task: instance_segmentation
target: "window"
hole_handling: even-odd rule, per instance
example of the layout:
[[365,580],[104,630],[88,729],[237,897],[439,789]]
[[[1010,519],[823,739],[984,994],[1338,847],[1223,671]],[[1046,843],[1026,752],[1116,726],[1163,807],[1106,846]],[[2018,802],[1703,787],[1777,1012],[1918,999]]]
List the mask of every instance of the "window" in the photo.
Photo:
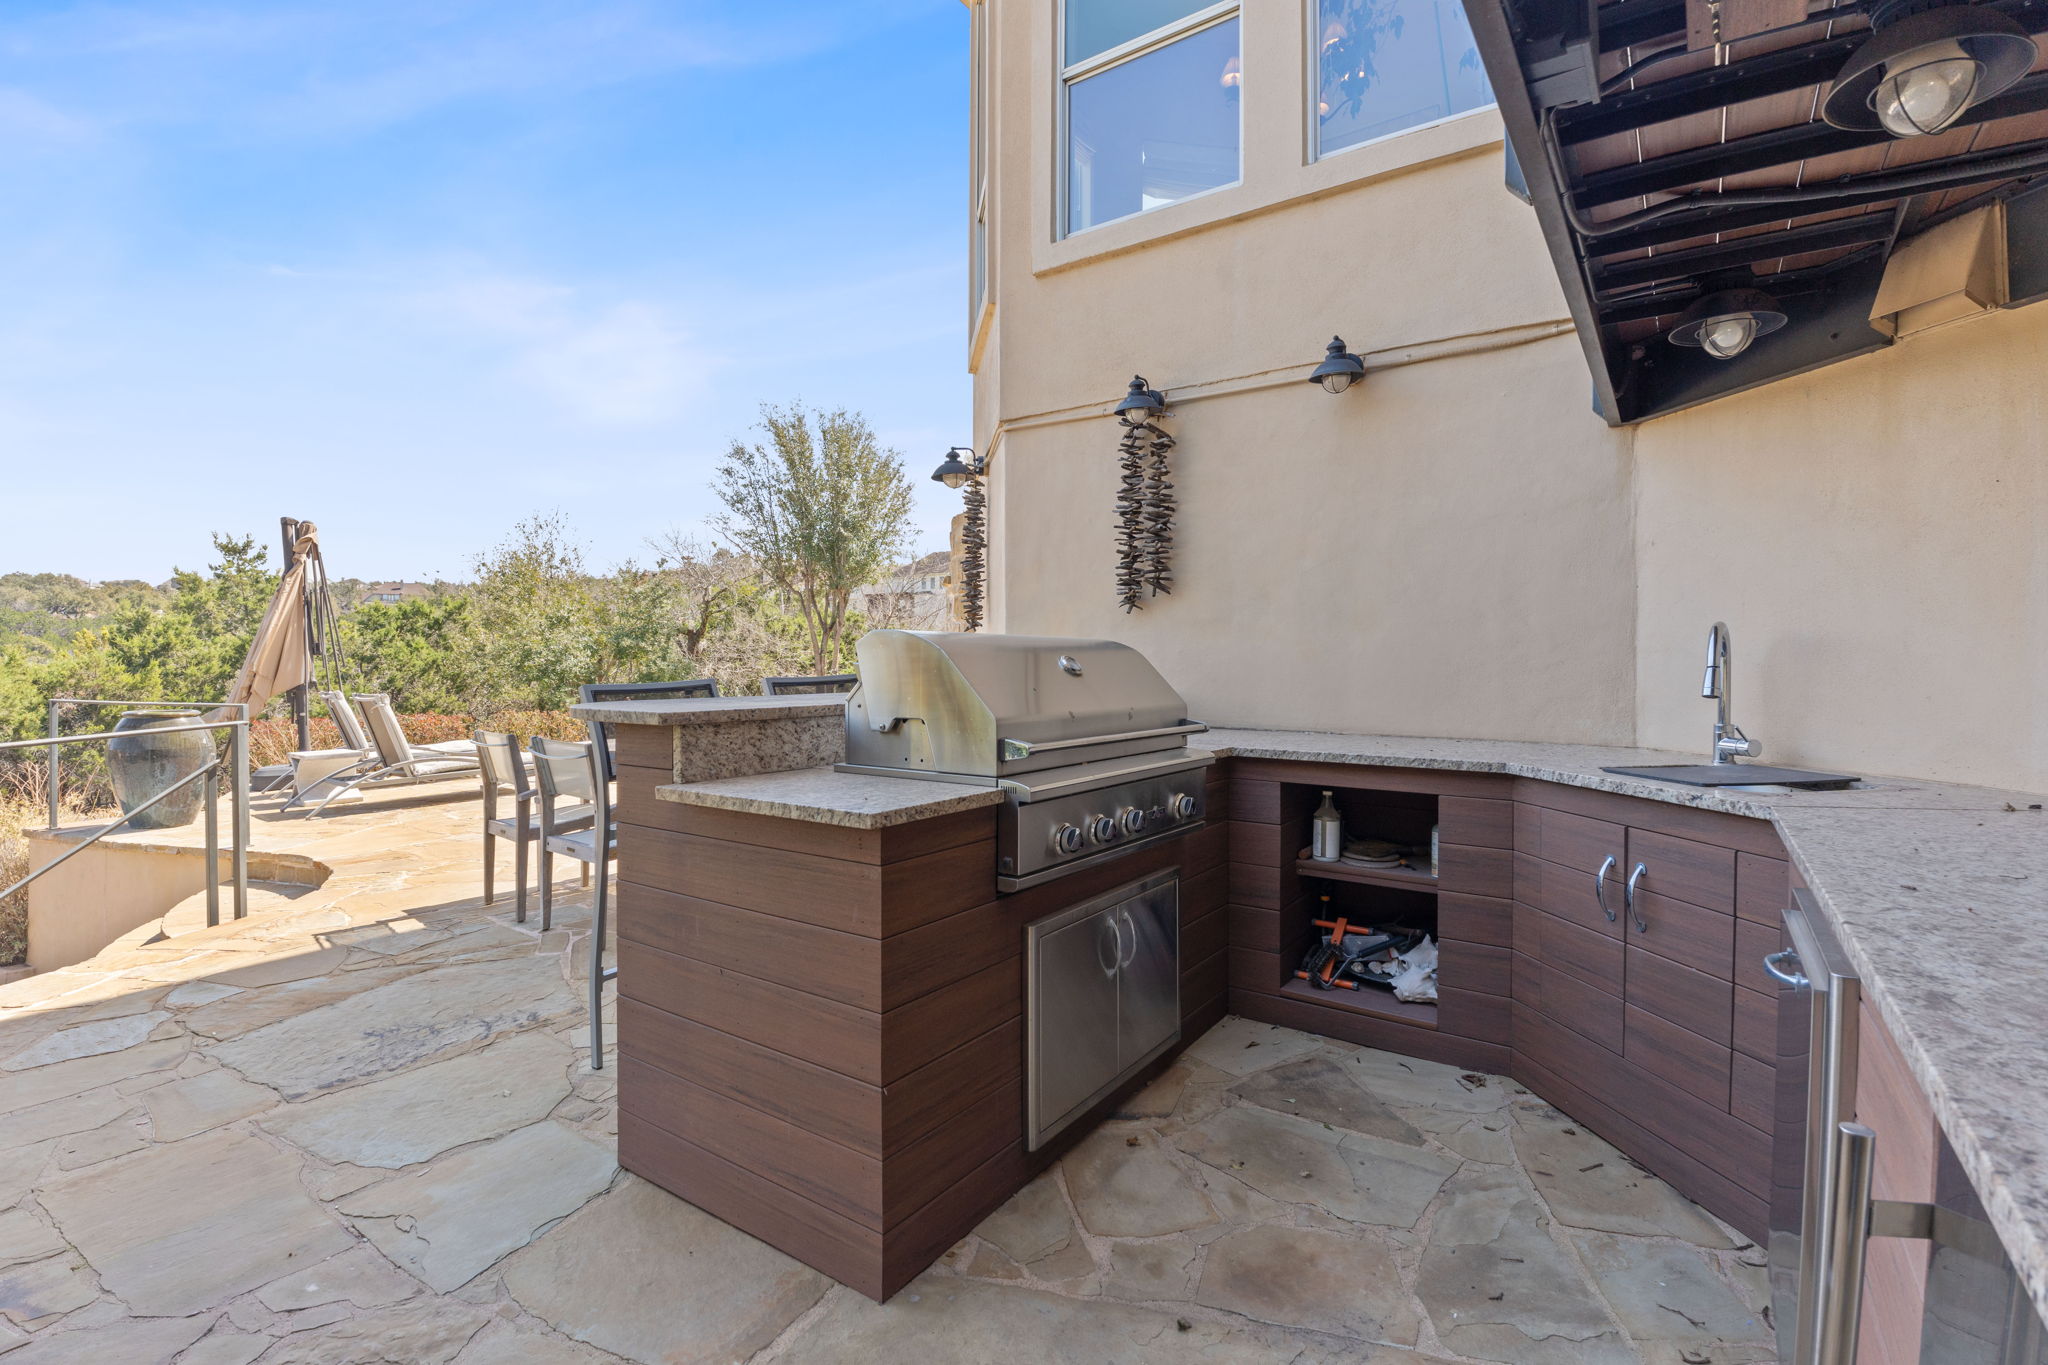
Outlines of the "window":
[[1469,24],[1459,0],[1312,0],[1316,7],[1315,56],[1318,90],[1313,116],[1315,154],[1323,155],[1494,103]]
[[1188,0],[1065,0],[1063,46],[1064,150],[1062,231],[1075,233],[1235,183],[1240,177],[1240,35],[1236,3],[1202,4]]
[[970,237],[969,254],[970,307],[968,333],[970,349],[974,344],[987,298],[988,274],[988,109],[990,100],[988,47],[990,42],[986,0],[976,0],[970,10],[970,71],[971,93],[970,126]]

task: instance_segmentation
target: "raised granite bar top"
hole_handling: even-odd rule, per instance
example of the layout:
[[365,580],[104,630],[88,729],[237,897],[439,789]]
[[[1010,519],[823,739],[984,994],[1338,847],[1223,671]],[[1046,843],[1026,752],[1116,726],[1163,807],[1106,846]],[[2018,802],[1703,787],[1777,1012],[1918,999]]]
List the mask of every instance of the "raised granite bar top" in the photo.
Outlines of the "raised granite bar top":
[[1003,792],[992,786],[836,772],[832,767],[812,767],[704,782],[656,787],[656,797],[667,801],[861,829],[886,828],[1003,802]]
[[[1771,821],[1863,979],[1863,989],[1892,1032],[2043,1314],[2048,1310],[2048,989],[2048,796],[1892,777],[1869,777],[1862,788],[1831,792],[1737,791],[1688,787],[1605,773],[1603,767],[1699,762],[1699,755],[1633,748],[1493,740],[1465,740],[1212,728],[1201,747],[1221,757],[1500,773]],[[825,766],[659,788],[663,800],[862,828],[908,823],[1002,800],[993,788],[839,773]]]
[[782,696],[748,696],[690,699],[624,700],[576,704],[569,710],[580,719],[609,723],[664,726],[701,726],[776,719],[799,719],[842,716],[846,697],[842,694]]

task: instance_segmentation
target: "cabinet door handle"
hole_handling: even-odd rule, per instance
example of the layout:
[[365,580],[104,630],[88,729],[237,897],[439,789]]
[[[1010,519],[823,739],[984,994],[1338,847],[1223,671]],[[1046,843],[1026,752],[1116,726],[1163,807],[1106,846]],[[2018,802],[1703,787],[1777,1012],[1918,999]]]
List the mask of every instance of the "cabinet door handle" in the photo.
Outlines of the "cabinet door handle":
[[1638,884],[1647,871],[1646,863],[1638,862],[1630,874],[1624,889],[1624,901],[1631,919],[1639,933],[1646,933],[1648,926],[1638,910],[1636,896]]
[[1786,948],[1765,956],[1762,960],[1766,972],[1783,985],[1795,989],[1803,989],[1811,984],[1798,960],[1796,948]]
[[[1128,955],[1119,955],[1119,969],[1129,967],[1137,956],[1139,943],[1139,931],[1129,911],[1127,910],[1122,913],[1121,919],[1122,925],[1130,930],[1130,947]],[[1118,941],[1121,946],[1121,934]]]
[[1106,960],[1102,954],[1103,936],[1098,932],[1097,946],[1098,964],[1106,977],[1115,977],[1118,971],[1121,946],[1121,932],[1114,914],[1104,914],[1100,922],[1101,927],[1109,930],[1109,952]]
[[1613,855],[1608,855],[1595,876],[1595,887],[1596,901],[1608,922],[1615,922],[1617,918],[1615,911],[1608,905],[1605,895],[1605,886],[1609,872],[1615,867],[1617,860]]

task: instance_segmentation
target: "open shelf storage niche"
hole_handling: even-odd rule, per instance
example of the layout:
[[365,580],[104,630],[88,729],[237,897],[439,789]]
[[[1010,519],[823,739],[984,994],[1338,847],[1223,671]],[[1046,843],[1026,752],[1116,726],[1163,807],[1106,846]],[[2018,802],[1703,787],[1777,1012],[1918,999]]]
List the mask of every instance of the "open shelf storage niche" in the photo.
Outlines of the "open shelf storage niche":
[[[1294,864],[1299,893],[1282,911],[1283,941],[1281,995],[1307,1002],[1434,1030],[1438,1012],[1435,1003],[1399,1001],[1385,988],[1363,985],[1357,990],[1321,990],[1292,975],[1320,931],[1312,921],[1323,917],[1325,894],[1330,912],[1362,925],[1397,924],[1421,929],[1438,938],[1436,879],[1425,864],[1431,829],[1438,821],[1438,798],[1431,794],[1290,784],[1284,808],[1293,814],[1284,832],[1288,849],[1301,853]],[[1326,789],[1344,817],[1347,837],[1381,838],[1424,849],[1424,865],[1418,868],[1370,868],[1312,862],[1305,854],[1312,842],[1312,819]]]

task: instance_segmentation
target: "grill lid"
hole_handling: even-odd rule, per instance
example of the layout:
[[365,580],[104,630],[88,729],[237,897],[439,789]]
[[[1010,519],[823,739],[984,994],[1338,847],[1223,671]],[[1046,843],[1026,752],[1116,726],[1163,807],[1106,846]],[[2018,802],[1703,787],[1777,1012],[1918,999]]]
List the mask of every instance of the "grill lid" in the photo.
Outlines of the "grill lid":
[[989,634],[878,630],[862,638],[856,646],[860,682],[847,701],[847,765],[993,780],[1059,767],[1181,748],[1187,734],[1206,728],[1186,721],[1184,702],[1139,652],[1115,641]]

